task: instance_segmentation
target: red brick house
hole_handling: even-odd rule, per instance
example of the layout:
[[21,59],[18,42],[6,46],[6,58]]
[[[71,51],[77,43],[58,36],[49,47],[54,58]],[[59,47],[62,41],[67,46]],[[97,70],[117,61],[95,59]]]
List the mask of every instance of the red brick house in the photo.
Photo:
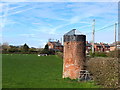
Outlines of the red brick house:
[[110,51],[114,51],[115,49],[115,45],[110,45]]
[[56,51],[61,51],[62,53],[63,49],[63,45],[58,41],[60,40],[56,41],[49,41],[48,43],[49,49],[52,49]]
[[101,44],[97,43],[96,44],[95,42],[94,47],[95,52],[99,52],[103,51],[103,46]]
[[[115,49],[115,47],[112,43],[111,45],[104,43],[94,43],[94,48],[95,52],[105,52],[114,51]],[[56,41],[49,41],[48,43],[49,49],[52,49],[56,51],[60,51],[63,52],[63,45],[58,41],[60,40]],[[86,53],[89,53],[92,49],[92,43],[88,43],[88,41],[86,41]],[[119,45],[119,47],[120,47],[120,46]]]
[[101,46],[102,44],[102,51],[105,52],[109,52],[110,50],[110,45],[104,43],[100,43]]
[[[113,44],[110,44],[110,51],[114,51],[115,49],[115,43],[111,43]],[[120,50],[120,41],[117,41],[117,50]]]
[[[94,43],[94,48],[95,52],[109,52],[110,50],[110,45],[109,44],[101,43]],[[91,49],[92,51],[92,43],[88,43],[88,41],[86,41],[86,53],[88,53]]]

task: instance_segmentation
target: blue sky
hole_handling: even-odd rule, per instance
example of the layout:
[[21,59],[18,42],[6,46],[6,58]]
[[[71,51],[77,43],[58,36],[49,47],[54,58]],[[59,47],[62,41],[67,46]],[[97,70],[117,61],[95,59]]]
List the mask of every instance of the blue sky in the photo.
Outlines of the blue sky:
[[113,24],[118,21],[118,3],[116,2],[67,2],[10,2],[8,3],[0,3],[0,22],[1,20],[0,25],[2,28],[2,38],[2,42],[7,42],[12,45],[22,45],[26,43],[31,47],[44,47],[44,46],[47,42],[49,38],[55,39],[59,39],[67,32],[73,29],[76,29],[86,35],[87,39],[87,41],[91,41],[92,39],[92,34],[88,32],[92,32],[92,23],[94,18],[96,21],[96,25],[95,30],[96,28],[95,38],[95,42],[103,42],[110,43],[114,42],[114,26],[105,29],[100,31],[97,31],[98,30],[105,27]]

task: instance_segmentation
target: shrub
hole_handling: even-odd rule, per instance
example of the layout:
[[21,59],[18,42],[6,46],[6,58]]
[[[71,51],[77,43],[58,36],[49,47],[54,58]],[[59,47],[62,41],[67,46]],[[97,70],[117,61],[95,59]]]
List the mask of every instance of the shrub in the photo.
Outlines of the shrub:
[[50,55],[55,55],[55,50],[50,49],[49,52]]
[[90,52],[90,57],[94,57],[95,55],[95,53]]
[[89,61],[88,59],[86,63],[87,67],[87,71],[88,69],[93,76],[95,81],[99,84],[104,86],[105,87],[110,87],[114,88],[118,87],[118,60],[113,58],[110,58],[106,57],[108,58],[100,57],[99,58],[97,57],[95,58],[90,58]]
[[95,52],[95,56],[98,57],[107,57],[106,53],[104,52]]
[[56,52],[55,54],[59,57],[63,59],[63,53],[61,52]]
[[104,52],[96,52],[94,53],[90,52],[90,57],[107,57],[106,53]]

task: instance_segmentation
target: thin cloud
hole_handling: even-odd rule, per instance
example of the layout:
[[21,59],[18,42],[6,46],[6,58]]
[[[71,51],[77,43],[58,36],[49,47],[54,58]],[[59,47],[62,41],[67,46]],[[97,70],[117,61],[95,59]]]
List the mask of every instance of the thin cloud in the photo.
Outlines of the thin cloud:
[[[38,45],[39,41],[42,40],[45,42],[50,38],[54,38],[57,39],[61,37],[65,32],[70,30],[73,28],[77,28],[81,30],[81,32],[87,32],[92,29],[92,25],[91,27],[92,21],[94,19],[96,19],[96,28],[102,27],[103,26],[107,23],[110,23],[116,21],[117,13],[115,12],[119,11],[115,9],[117,9],[114,3],[113,3],[114,5],[108,5],[112,3],[108,3],[67,3],[46,3],[40,2],[42,3],[37,3],[33,2],[35,3],[27,3],[27,6],[23,7],[21,6],[24,6],[18,3],[17,6],[16,4],[12,6],[16,6],[17,7],[11,7],[12,5],[11,4],[9,8],[7,9],[12,9],[7,11],[9,11],[4,18],[7,17],[7,19],[5,22],[5,24],[9,21],[8,19],[10,19],[14,21],[20,23],[18,24],[14,24],[13,27],[9,27],[12,25],[6,25],[6,30],[8,27],[9,28],[14,36],[18,36],[15,34],[22,33],[19,36],[22,43],[22,39],[24,39],[24,42],[27,41],[31,42],[31,46],[33,41],[35,41],[35,44]],[[17,40],[14,42],[17,43]],[[38,42],[35,40],[39,40]],[[5,29],[5,34],[6,32],[6,31]],[[9,34],[8,37],[10,37]],[[6,16],[10,16],[8,17]],[[9,22],[8,24],[10,24]],[[97,35],[96,37],[98,37]],[[90,37],[89,39],[91,39]],[[16,32],[13,32],[14,31]]]
[[2,18],[1,17],[0,15],[1,22],[0,23],[0,27],[3,28],[4,27],[6,22],[7,22],[7,18],[9,5],[7,3],[6,5],[5,12],[4,16],[6,17]]
[[19,36],[27,37],[28,38],[33,38],[37,36],[34,34],[20,34]]
[[26,6],[27,5],[22,5],[14,7],[7,9],[9,10],[13,10],[19,8]]
[[[40,29],[36,29],[35,31],[44,32],[45,33],[52,34],[56,35],[57,34],[57,30],[58,30],[72,24],[74,23],[69,22],[71,23],[63,24],[57,26],[47,25],[50,27],[40,27]],[[86,25],[79,28],[82,28],[91,26],[89,22],[78,22],[81,23],[86,23],[90,25]],[[40,23],[35,23],[38,24]],[[60,35],[60,34],[59,33],[59,35]]]
[[[14,15],[20,13],[33,9],[34,8],[30,8],[23,10],[14,12],[9,14],[6,16]],[[0,17],[5,17],[6,15],[4,15]]]

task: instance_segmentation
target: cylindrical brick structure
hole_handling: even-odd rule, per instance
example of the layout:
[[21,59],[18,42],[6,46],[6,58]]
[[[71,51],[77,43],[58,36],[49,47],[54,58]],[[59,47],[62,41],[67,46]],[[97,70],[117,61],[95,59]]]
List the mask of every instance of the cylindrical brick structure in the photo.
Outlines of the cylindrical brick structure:
[[67,78],[68,77],[72,79],[75,79],[79,77],[79,73],[81,69],[82,71],[84,68],[85,59],[86,53],[85,55],[86,47],[86,36],[79,33],[80,32],[75,29],[74,29],[72,30],[66,34],[64,36],[64,54],[63,69],[63,78]]

